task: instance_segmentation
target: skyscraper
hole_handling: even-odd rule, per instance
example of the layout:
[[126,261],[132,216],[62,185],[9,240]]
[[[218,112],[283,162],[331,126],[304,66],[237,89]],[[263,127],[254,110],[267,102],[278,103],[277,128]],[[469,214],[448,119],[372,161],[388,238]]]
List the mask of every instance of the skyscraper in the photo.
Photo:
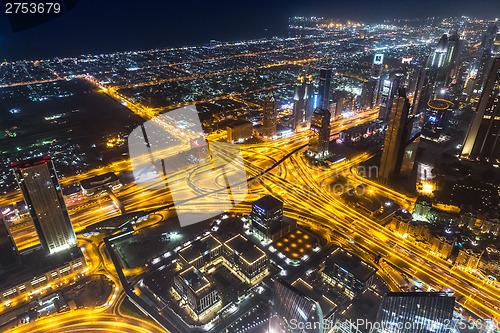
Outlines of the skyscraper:
[[384,54],[375,54],[371,69],[370,80],[373,84],[369,85],[373,87],[373,93],[372,95],[373,99],[371,104],[371,108],[372,107],[380,103],[380,90],[381,78],[383,71],[383,66]]
[[309,297],[303,295],[293,287],[285,284],[279,281],[275,281],[273,290],[274,294],[273,301],[273,305],[269,322],[269,332],[276,333],[300,333],[304,332],[313,333],[324,333],[323,320],[323,312],[319,303]]
[[0,214],[0,272],[4,271],[17,266],[19,263],[19,255],[16,246],[8,228],[6,225],[2,215]]
[[309,151],[313,153],[315,157],[320,158],[328,156],[329,152],[330,130],[330,121],[331,113],[326,109],[316,108],[312,116],[311,125],[310,129],[312,134],[309,140]]
[[264,103],[263,118],[262,135],[268,137],[272,137],[276,135],[277,116],[277,112],[274,97],[270,94],[266,99]]
[[315,106],[327,109],[329,108],[330,90],[331,79],[332,73],[332,69],[322,68],[320,69],[319,86],[319,104]]
[[310,74],[300,74],[297,79],[295,86],[295,90],[293,108],[293,128],[296,132],[302,126],[304,126],[309,119],[311,115],[313,107],[313,97],[312,99],[313,94],[312,75]]
[[488,76],[474,117],[469,127],[463,146],[461,157],[474,160],[479,160],[497,163],[500,158],[500,144],[499,140],[500,132],[500,57],[497,57],[494,61]]
[[463,40],[461,40],[457,32],[449,37],[448,41],[446,57],[445,64],[444,69],[445,67],[445,83],[448,84],[456,79],[458,73],[458,69],[460,64],[460,59],[463,48]]
[[396,94],[397,93],[402,75],[401,73],[391,73],[388,78],[384,79],[382,82],[382,87],[380,93],[380,104],[379,117],[377,117],[385,122],[389,120],[391,110],[393,101]]
[[52,254],[72,247],[76,245],[76,238],[66,207],[53,162],[48,156],[40,159],[33,159],[21,162],[12,163],[13,170],[33,221],[41,244],[47,253]]
[[407,140],[408,131],[408,127],[407,123],[409,110],[409,101],[406,97],[404,89],[400,89],[398,96],[394,99],[387,130],[385,136],[383,152],[382,154],[380,168],[380,177],[382,181],[386,182],[393,176],[398,174],[400,169],[403,157],[405,145]]
[[455,302],[455,297],[450,294],[444,293],[414,292],[390,292],[385,295],[378,313],[376,321],[381,328],[376,330],[379,333],[398,333],[402,332],[413,333],[441,333],[448,332],[453,314]]
[[[484,35],[479,49],[478,62],[476,66],[477,70],[476,81],[476,88],[478,91],[482,91],[488,74],[491,68],[493,61],[495,57],[496,50],[494,45],[495,41],[498,36],[499,29],[495,24],[489,27]],[[500,56],[500,48],[498,51]]]

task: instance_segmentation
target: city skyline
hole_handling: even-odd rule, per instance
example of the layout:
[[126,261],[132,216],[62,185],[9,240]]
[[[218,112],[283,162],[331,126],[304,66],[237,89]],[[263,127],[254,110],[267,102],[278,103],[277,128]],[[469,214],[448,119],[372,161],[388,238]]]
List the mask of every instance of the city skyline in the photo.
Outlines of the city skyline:
[[[0,64],[0,242],[0,332],[21,333],[47,332],[212,333],[390,333],[500,333],[500,151],[498,146],[500,101],[500,20],[460,16],[416,18],[419,11],[463,10],[461,1],[453,8],[423,3],[410,20],[401,11],[395,20],[379,21],[349,19],[350,4],[245,3],[223,24],[244,27],[248,17],[257,31],[280,8],[287,8],[274,23],[286,33],[257,39],[234,28],[235,41],[189,39],[188,46],[134,49],[134,38],[142,35],[142,25],[133,38],[105,46],[127,45],[127,51],[60,57],[31,61],[6,61]],[[64,11],[64,15],[32,28],[16,26],[18,36],[55,27],[87,9],[86,4],[68,0],[59,7],[46,3],[31,7],[33,11]],[[357,4],[374,19],[385,9],[385,15],[412,7],[408,4],[368,4]],[[192,21],[203,24],[196,11],[206,8],[203,19],[225,18],[233,7],[224,4],[211,16],[212,4],[193,6]],[[99,26],[101,42],[112,35],[116,18],[109,16],[110,5],[103,5],[101,14],[110,20]],[[137,13],[137,25],[146,15],[153,28],[156,16],[172,17],[170,24],[178,25],[177,19],[160,11],[161,5]],[[337,16],[310,16],[308,8],[326,12],[337,4]],[[165,40],[150,31],[150,40],[162,44]],[[187,33],[196,33],[197,27],[184,27]],[[92,39],[92,29],[80,31]],[[208,36],[219,27],[205,28]],[[251,13],[262,12],[260,20]]]

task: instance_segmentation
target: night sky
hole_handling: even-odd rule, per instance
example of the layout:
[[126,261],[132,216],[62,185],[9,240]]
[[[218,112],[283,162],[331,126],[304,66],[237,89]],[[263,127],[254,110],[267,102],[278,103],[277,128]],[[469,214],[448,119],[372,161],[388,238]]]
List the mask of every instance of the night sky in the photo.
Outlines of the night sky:
[[273,36],[273,35],[286,36],[287,17],[297,15],[333,17],[374,22],[397,17],[405,18],[414,17],[467,15],[491,18],[495,16],[500,17],[500,0],[418,0],[414,1],[388,0],[379,1],[363,0],[340,1],[336,0],[266,0],[200,1],[184,0],[180,1],[162,0],[80,0],[74,8],[64,15],[49,22],[24,31],[12,32],[3,8],[0,17],[0,59],[14,60],[19,59],[40,59],[58,56],[62,57],[91,53],[103,53],[116,51],[148,49],[158,47],[196,45],[205,43],[212,39],[224,41]]

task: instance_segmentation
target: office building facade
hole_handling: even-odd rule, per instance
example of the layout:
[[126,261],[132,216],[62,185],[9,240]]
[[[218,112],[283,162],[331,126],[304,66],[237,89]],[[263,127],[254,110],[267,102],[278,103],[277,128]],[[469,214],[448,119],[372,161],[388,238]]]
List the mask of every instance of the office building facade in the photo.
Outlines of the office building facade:
[[479,160],[493,163],[497,163],[500,159],[500,144],[499,140],[500,132],[500,57],[496,57],[487,79],[473,119],[469,127],[463,146],[461,157],[472,160]]
[[271,138],[275,136],[277,131],[277,112],[275,99],[272,95],[267,97],[264,103],[263,116],[262,136],[266,137]]
[[331,114],[329,110],[320,108],[316,108],[312,116],[310,129],[312,133],[309,140],[309,151],[317,158],[326,158],[329,154],[330,130],[330,122]]
[[33,221],[41,244],[47,253],[52,254],[76,246],[76,237],[66,207],[53,162],[48,156],[40,159],[34,159],[21,162],[16,162],[11,165]]
[[398,174],[402,161],[405,147],[408,137],[408,124],[407,124],[409,109],[409,100],[406,98],[404,90],[400,90],[399,95],[394,101],[385,137],[383,151],[381,159],[379,175],[382,181],[386,182],[393,176]]
[[402,332],[415,333],[444,333],[450,330],[455,302],[455,297],[450,294],[444,293],[414,292],[392,292],[385,295],[378,312],[376,321],[380,327],[375,331],[378,333],[398,333]]
[[276,333],[301,333],[305,332],[312,333],[322,333],[325,331],[323,325],[323,312],[318,302],[302,294],[294,288],[280,281],[275,281],[273,290],[274,294],[273,301],[269,323],[269,332]]
[[318,86],[319,95],[318,100],[319,100],[317,105],[314,106],[319,107],[326,109],[330,108],[329,107],[330,93],[330,89],[332,73],[332,69],[325,68],[321,68],[320,71]]

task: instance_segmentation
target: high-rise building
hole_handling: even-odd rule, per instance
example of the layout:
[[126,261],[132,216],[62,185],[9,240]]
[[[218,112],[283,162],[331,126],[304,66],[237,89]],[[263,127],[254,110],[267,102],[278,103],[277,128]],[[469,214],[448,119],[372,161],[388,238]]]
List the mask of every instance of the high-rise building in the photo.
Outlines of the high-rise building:
[[469,127],[463,146],[461,156],[466,159],[488,161],[496,164],[500,159],[500,144],[499,140],[500,132],[500,57],[497,57],[494,61],[488,76],[473,119]]
[[442,333],[446,332],[450,329],[449,325],[452,320],[455,302],[455,297],[447,293],[411,292],[391,292],[386,294],[379,309],[376,322],[379,323],[377,333],[398,333],[402,332],[415,333]]
[[269,95],[264,102],[263,121],[262,131],[262,135],[266,137],[272,137],[276,135],[277,123],[277,111],[276,107],[275,98],[271,95]]
[[315,106],[327,109],[329,108],[330,92],[330,88],[332,72],[332,69],[322,68],[320,70],[319,82],[318,86],[319,94],[319,104]]
[[322,158],[328,156],[329,152],[330,130],[330,122],[331,114],[329,110],[320,108],[316,108],[312,116],[311,124],[310,129],[312,134],[309,140],[309,151],[313,153],[317,158]]
[[445,64],[444,69],[445,67],[445,83],[448,84],[453,81],[456,80],[460,63],[461,54],[463,50],[463,40],[461,40],[457,32],[450,36],[448,40],[446,57]]
[[404,89],[400,89],[398,96],[394,100],[387,129],[385,136],[383,152],[382,154],[380,168],[380,177],[382,181],[386,182],[393,176],[399,173],[403,157],[405,147],[409,134],[408,127],[409,101],[405,94]]
[[53,162],[48,156],[40,159],[33,159],[21,162],[12,163],[12,167],[32,219],[41,244],[45,251],[51,254],[70,248],[76,245],[76,237],[66,207]]
[[436,73],[438,81],[444,81],[445,75],[445,71],[446,63],[448,48],[448,35],[444,34],[440,39],[430,59],[430,68]]
[[325,331],[323,325],[323,312],[320,304],[311,298],[303,294],[295,288],[280,281],[275,281],[273,291],[274,292],[273,303],[269,323],[269,332],[276,333],[301,333],[305,332],[312,333],[322,333]]
[[482,91],[488,74],[491,68],[493,61],[495,57],[496,50],[500,56],[500,49],[498,50],[495,49],[495,41],[498,37],[499,29],[495,24],[489,27],[484,35],[479,49],[478,62],[476,66],[477,70],[476,81],[476,87],[477,91]]
[[385,122],[389,120],[391,110],[393,101],[396,94],[397,93],[402,75],[401,73],[391,73],[388,78],[384,79],[382,82],[382,87],[380,93],[380,103],[379,118]]
[[295,86],[295,90],[293,108],[293,129],[296,131],[305,125],[310,119],[312,113],[313,107],[313,93],[312,74],[300,74],[297,79]]
[[371,86],[373,86],[373,99],[371,105],[372,107],[380,103],[380,89],[381,79],[383,71],[383,66],[384,54],[375,54],[374,57],[371,69],[370,77],[370,81],[373,82]]
[[0,212],[0,272],[13,268],[19,265],[20,262],[18,253],[17,248],[3,217]]

